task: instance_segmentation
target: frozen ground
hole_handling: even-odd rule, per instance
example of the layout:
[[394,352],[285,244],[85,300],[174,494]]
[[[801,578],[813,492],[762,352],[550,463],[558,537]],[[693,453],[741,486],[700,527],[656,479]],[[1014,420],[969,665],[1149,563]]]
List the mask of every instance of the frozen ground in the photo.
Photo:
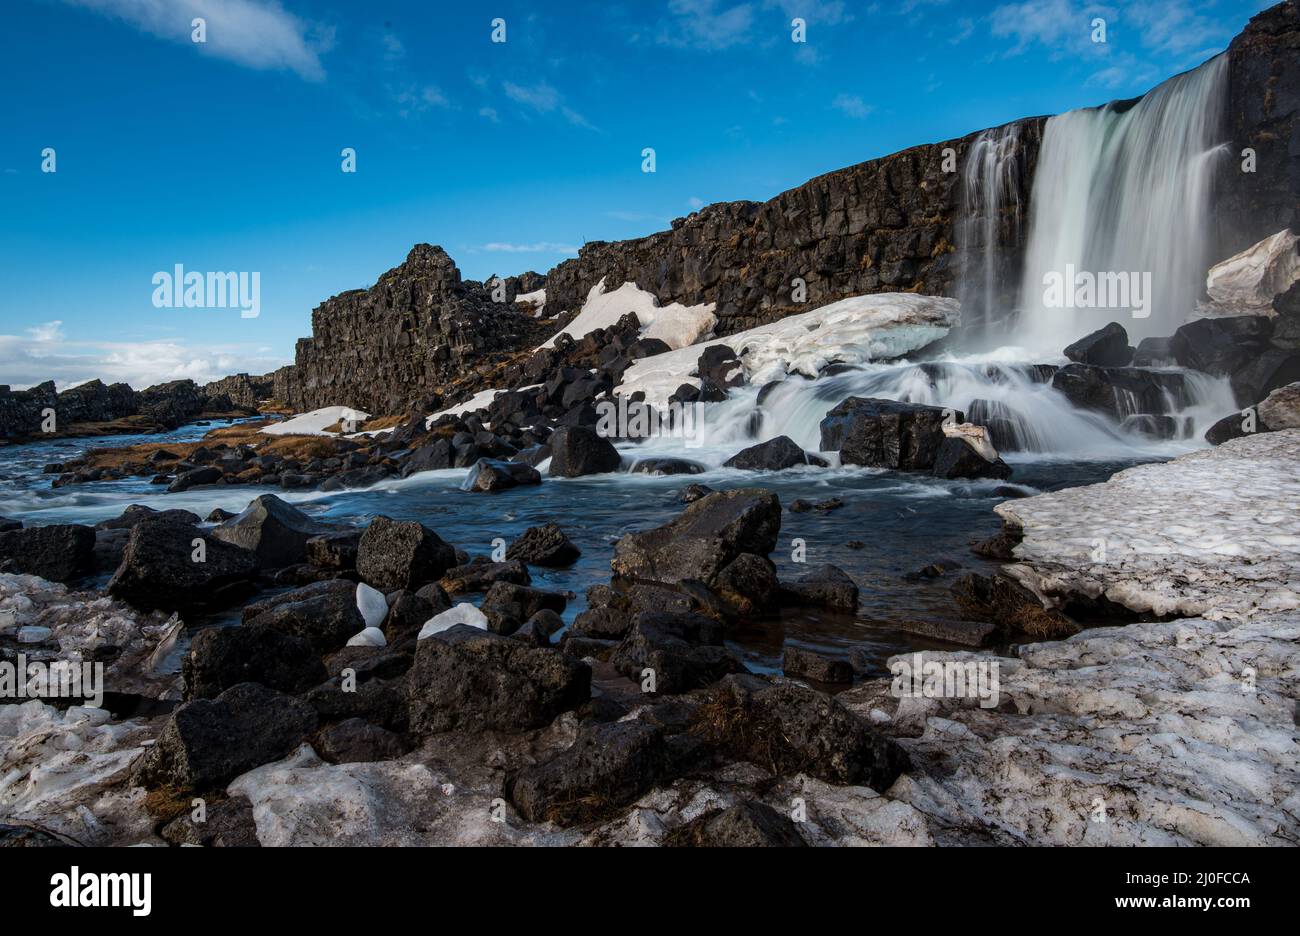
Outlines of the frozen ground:
[[661,339],[674,349],[690,346],[711,333],[717,321],[712,303],[686,307],[676,302],[664,307],[654,295],[629,282],[612,291],[606,291],[603,278],[590,291],[582,310],[568,325],[540,347],[552,347],[560,334],[567,334],[577,340],[599,328],[609,328],[629,312],[635,313],[642,326],[642,337]]

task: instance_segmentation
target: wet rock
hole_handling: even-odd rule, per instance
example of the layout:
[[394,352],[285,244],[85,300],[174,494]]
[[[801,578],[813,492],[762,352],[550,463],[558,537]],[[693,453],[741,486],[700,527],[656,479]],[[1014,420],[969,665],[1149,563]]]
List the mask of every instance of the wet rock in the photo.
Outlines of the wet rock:
[[569,629],[568,634],[577,637],[604,640],[622,640],[631,629],[631,614],[626,611],[610,607],[590,608],[577,615]]
[[318,654],[330,653],[346,645],[347,641],[367,627],[357,606],[354,585],[345,582],[348,588],[311,593],[293,600],[279,601],[260,613],[245,619],[246,626],[256,623],[287,635],[307,639]]
[[1177,364],[1171,338],[1153,338],[1144,338],[1138,345],[1131,364],[1135,367],[1156,367],[1171,366]]
[[73,524],[57,524],[40,527],[23,528],[0,534],[0,564],[5,564],[9,571],[38,576],[47,580],[67,584],[91,572],[93,568],[96,533],[91,527]]
[[306,544],[307,540],[329,531],[329,526],[319,523],[274,495],[266,494],[256,498],[238,515],[224,522],[212,530],[213,537],[254,552],[264,568],[278,568],[307,562]]
[[438,583],[431,583],[417,590],[415,594],[430,604],[435,614],[445,611],[451,607],[451,599]]
[[787,436],[781,436],[745,449],[725,462],[724,467],[746,470],[761,471],[765,470],[776,471],[811,465],[825,467],[828,463],[823,459],[805,452]]
[[182,704],[171,714],[153,747],[148,749],[137,765],[135,781],[150,789],[168,787],[178,790],[201,790],[219,786],[254,767],[283,758],[307,738],[316,727],[316,714],[306,703],[250,682],[230,688],[215,699],[199,699]]
[[621,459],[613,444],[585,426],[562,426],[553,433],[548,441],[552,453],[549,474],[553,477],[576,477],[586,475],[613,472],[619,470]]
[[716,344],[708,346],[698,358],[696,373],[702,380],[707,380],[718,387],[725,389],[743,385],[745,381],[745,372],[743,364],[734,350],[726,345]]
[[219,468],[208,466],[185,471],[177,475],[167,488],[168,493],[179,493],[195,487],[214,484],[223,479],[223,472]]
[[518,629],[510,637],[538,647],[550,647],[550,637],[563,628],[563,621],[557,613],[548,609],[543,609],[534,614]]
[[618,640],[603,639],[581,636],[566,632],[558,645],[559,650],[564,656],[579,660],[584,660],[590,658],[602,661],[608,661],[620,644]]
[[683,503],[690,504],[695,502],[714,492],[713,490],[706,485],[700,484],[690,484],[683,488],[678,495],[678,499]]
[[1180,407],[1191,401],[1183,374],[1175,371],[1153,371],[1136,368],[1104,368],[1080,364],[1070,364],[1056,372],[1052,379],[1052,387],[1065,396],[1075,407],[1103,412],[1116,420],[1135,413],[1164,414],[1170,411],[1171,406]]
[[759,801],[747,800],[727,809],[710,811],[692,820],[672,834],[667,844],[678,846],[715,848],[790,847],[808,847],[793,821],[786,815]]
[[643,532],[627,534],[616,543],[612,567],[617,574],[629,578],[672,583],[692,578],[709,584],[720,571],[742,553],[765,556],[775,548],[781,520],[780,503],[775,494],[761,489],[740,489],[713,493],[690,505],[676,518],[663,526]]
[[535,468],[523,463],[480,458],[471,468],[462,488],[467,491],[476,492],[494,492],[515,487],[540,484],[542,480],[540,473]]
[[1121,430],[1160,440],[1172,440],[1182,438],[1184,434],[1184,429],[1190,427],[1190,419],[1164,415],[1139,414],[1127,417],[1121,422]]
[[533,588],[498,580],[488,591],[480,607],[481,611],[488,619],[490,629],[501,634],[507,634],[515,630],[534,614],[544,608],[561,614],[567,605],[567,598],[563,593]]
[[782,584],[782,598],[786,603],[802,606],[816,606],[851,611],[857,609],[859,588],[848,575],[836,566],[827,564],[808,571],[792,582]]
[[363,580],[384,592],[400,589],[414,590],[431,581],[436,581],[457,564],[455,550],[432,531],[415,522],[403,522],[380,516],[373,519],[362,536],[358,547],[357,570]]
[[[202,605],[220,605],[239,597],[239,591],[222,591],[254,580],[258,570],[258,559],[252,552],[202,533],[195,527],[162,520],[142,520],[131,532],[121,564],[107,585],[108,593],[145,610],[176,610]],[[202,561],[195,561],[199,554],[199,540],[202,544]]]
[[267,624],[256,622],[247,625],[206,628],[195,635],[183,662],[186,698],[212,698],[241,683],[257,683],[270,689],[291,694],[303,692],[325,680],[328,676],[316,649],[308,639],[283,633]]
[[355,569],[361,535],[361,531],[350,530],[326,533],[308,538],[304,543],[305,560],[312,565],[322,569],[339,570]]
[[635,615],[630,632],[614,653],[611,663],[633,682],[644,684],[647,669],[653,671],[653,693],[677,694],[709,685],[730,673],[741,672],[741,662],[722,646],[722,632],[718,622],[698,614],[674,612],[642,612]]
[[1004,480],[1012,475],[1012,469],[994,452],[994,458],[990,459],[972,444],[962,437],[949,435],[941,443],[936,457],[933,472],[935,476],[946,479],[969,478],[992,478]]
[[532,527],[526,530],[507,547],[506,560],[518,560],[531,565],[557,568],[572,565],[581,556],[581,552],[569,539],[557,524],[549,523],[544,525]]
[[344,595],[351,599],[355,595],[356,587],[355,583],[344,580],[324,580],[304,585],[282,593],[276,594],[244,606],[241,612],[241,620],[246,624],[259,615],[280,606],[326,595]]
[[519,731],[546,726],[559,714],[579,706],[590,697],[591,669],[552,650],[529,647],[524,643],[464,625],[460,625],[420,641],[408,679],[411,731],[418,736],[454,730],[469,732],[488,730]]
[[1061,612],[1047,608],[1027,589],[1002,575],[989,577],[971,573],[958,579],[951,589],[957,604],[962,612],[978,620],[991,622],[1006,632],[1023,633],[1039,639],[1057,639],[1073,635],[1079,631],[1078,626]]
[[988,621],[937,620],[929,619],[910,619],[894,624],[898,629],[938,641],[972,647],[984,647],[995,643],[1002,635],[998,625]]
[[222,508],[214,508],[205,519],[207,522],[216,523],[220,523],[230,519],[237,515]]
[[497,582],[528,586],[532,581],[524,562],[516,560],[501,562],[495,562],[479,559],[466,565],[457,566],[448,570],[439,583],[449,596],[469,592],[486,592]]
[[783,672],[788,677],[801,678],[831,684],[850,684],[853,680],[853,668],[847,660],[837,659],[805,649],[788,646],[783,650]]
[[637,720],[610,723],[585,724],[570,747],[547,763],[526,768],[507,780],[507,797],[523,817],[531,822],[552,822],[563,827],[602,818],[635,801],[650,789],[663,772],[666,758],[663,734],[659,727]]
[[199,517],[190,511],[177,509],[158,511],[143,505],[130,505],[116,518],[95,524],[95,530],[129,530],[143,520],[148,519],[180,523],[193,526],[200,522]]
[[990,559],[1002,561],[1011,561],[1014,557],[1014,549],[1021,543],[1023,536],[1023,531],[1017,526],[1005,522],[1003,528],[999,533],[974,545],[971,550],[977,555]]
[[635,474],[648,474],[660,476],[687,475],[703,473],[706,469],[702,464],[685,459],[668,457],[654,457],[637,460],[629,472]]
[[23,525],[22,521],[5,517],[0,517],[0,533],[10,532],[22,529]]
[[398,734],[359,718],[352,718],[322,729],[317,736],[314,747],[323,759],[331,763],[361,763],[388,760],[402,756],[407,752],[407,746]]
[[713,692],[701,712],[697,730],[701,736],[734,755],[783,776],[802,772],[833,784],[865,784],[882,793],[910,766],[906,753],[893,741],[879,734],[831,696],[789,680],[770,681],[751,675],[728,676]]
[[1127,331],[1118,323],[1113,322],[1075,342],[1064,349],[1065,357],[1074,362],[1105,367],[1126,367],[1133,361],[1134,349],[1129,345]]
[[447,439],[439,439],[434,442],[416,449],[408,456],[403,464],[401,473],[404,478],[422,472],[436,470],[445,470],[451,468],[454,454],[451,442]]
[[892,468],[903,470],[932,470],[944,439],[943,426],[947,418],[954,417],[958,423],[966,421],[962,413],[937,407],[873,398],[850,397],[831,410],[821,423],[821,451],[840,451],[842,464]]
[[845,504],[841,499],[833,497],[825,500],[815,502],[804,499],[797,499],[791,502],[787,509],[791,512],[800,513],[814,511],[830,511],[841,507]]
[[767,557],[743,552],[719,572],[711,588],[742,615],[757,613],[775,604],[780,591],[775,566]]
[[449,603],[435,609],[433,604],[420,594],[402,590],[390,602],[387,615],[383,622],[382,628],[387,642],[393,646],[409,640],[414,640],[425,623],[437,613],[449,607]]

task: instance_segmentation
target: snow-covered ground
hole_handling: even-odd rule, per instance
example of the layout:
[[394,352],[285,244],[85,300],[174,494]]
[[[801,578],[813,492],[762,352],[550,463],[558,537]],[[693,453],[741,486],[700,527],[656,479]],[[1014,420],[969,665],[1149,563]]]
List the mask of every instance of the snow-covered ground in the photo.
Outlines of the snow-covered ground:
[[523,304],[532,307],[533,311],[533,318],[541,317],[546,300],[546,291],[544,287],[535,291],[527,293],[519,294],[515,297],[515,304]]
[[662,339],[674,350],[694,344],[712,332],[717,320],[714,314],[715,304],[711,303],[694,306],[684,306],[678,303],[661,306],[657,297],[629,282],[610,292],[606,292],[603,278],[590,291],[582,309],[572,322],[540,347],[551,348],[560,334],[567,334],[578,340],[593,331],[610,327],[629,312],[635,313],[642,326],[642,337]]
[[329,406],[298,415],[290,419],[275,423],[259,430],[263,433],[270,435],[328,435],[324,430],[343,419],[355,419],[358,424],[369,418],[370,414],[350,407],[340,406]]
[[766,325],[636,361],[627,371],[617,392],[628,395],[643,390],[649,404],[661,406],[684,383],[699,387],[700,379],[691,376],[704,349],[714,345],[727,345],[740,355],[750,382],[757,383],[780,379],[795,372],[814,378],[829,362],[860,363],[898,358],[938,340],[960,321],[960,303],[954,299],[903,293],[884,293],[852,297]]
[[1160,615],[1204,616],[1213,620],[1243,620],[1258,612],[1300,610],[1300,428],[1243,437],[1218,447],[1190,453],[1167,463],[1139,466],[1116,474],[1108,482],[1002,503],[996,512],[1024,529],[1024,540],[1014,553],[1018,562],[1006,570],[1039,594],[1053,597],[1102,595],[1132,610]]

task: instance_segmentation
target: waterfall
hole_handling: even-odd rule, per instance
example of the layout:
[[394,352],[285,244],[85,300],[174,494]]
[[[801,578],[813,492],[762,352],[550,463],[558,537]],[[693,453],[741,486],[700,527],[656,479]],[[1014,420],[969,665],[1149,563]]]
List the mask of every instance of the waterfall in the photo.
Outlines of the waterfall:
[[[1020,296],[1020,342],[1039,351],[1057,353],[1069,343],[1110,321],[1120,321],[1134,338],[1169,335],[1191,315],[1204,285],[1212,242],[1211,182],[1216,158],[1226,152],[1222,128],[1228,59],[1222,54],[1193,70],[1166,81],[1134,104],[1119,103],[1061,114],[1047,121],[1030,201],[1029,237]],[[1148,317],[1135,317],[1125,308],[1058,308],[1044,301],[1046,275],[1066,275],[1067,269],[1088,274],[1150,274],[1152,294]]]
[[[820,441],[820,422],[833,407],[849,396],[872,397],[952,408],[963,412],[969,420],[988,426],[995,445],[1011,459],[1124,460],[1137,456],[1168,457],[1200,446],[1204,431],[1226,412],[1236,409],[1229,380],[1178,369],[1162,371],[1180,391],[1166,394],[1159,413],[1177,418],[1179,436],[1166,442],[1142,433],[1139,424],[1123,423],[1103,413],[1077,408],[1049,383],[1056,368],[1013,360],[1014,348],[1005,353],[916,363],[867,364],[813,380],[795,375],[765,390],[759,404],[760,387],[750,386],[733,389],[726,401],[707,405],[698,437],[686,448],[679,439],[652,440],[628,452],[639,456],[680,455],[714,467],[748,445],[785,435],[807,450],[817,451]],[[1120,415],[1143,412],[1137,400],[1118,400]]]
[[[1007,311],[1014,300],[1015,287],[1007,281],[1007,248],[1014,250],[1019,241],[1020,203],[1020,124],[1013,123],[982,131],[971,144],[962,170],[960,216],[957,232],[957,245],[964,259],[958,287],[963,319],[969,333],[980,334],[994,320]],[[1003,233],[1003,225],[1010,223],[1010,231]]]

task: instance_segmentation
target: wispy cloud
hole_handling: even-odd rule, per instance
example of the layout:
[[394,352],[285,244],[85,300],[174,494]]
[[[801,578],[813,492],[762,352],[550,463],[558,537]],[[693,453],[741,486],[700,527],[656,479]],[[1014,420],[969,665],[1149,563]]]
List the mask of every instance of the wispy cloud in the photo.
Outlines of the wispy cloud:
[[668,0],[669,18],[661,23],[656,35],[657,41],[663,45],[712,51],[721,50],[746,42],[749,38],[753,26],[755,9],[751,2],[728,5],[717,0]]
[[[65,0],[63,2],[119,19],[153,36],[190,45],[201,53],[255,69],[292,71],[308,81],[322,81],[326,74],[319,57],[333,46],[333,29],[307,22],[289,12],[276,0]],[[206,41],[198,44],[192,41],[192,22],[197,17],[206,21]]]
[[571,124],[588,129],[596,129],[585,117],[566,104],[564,97],[560,92],[546,81],[542,80],[532,85],[521,85],[506,80],[501,86],[508,99],[539,115],[559,114]]
[[832,101],[831,106],[852,118],[859,119],[865,118],[875,110],[874,106],[866,104],[859,95],[840,94]]

